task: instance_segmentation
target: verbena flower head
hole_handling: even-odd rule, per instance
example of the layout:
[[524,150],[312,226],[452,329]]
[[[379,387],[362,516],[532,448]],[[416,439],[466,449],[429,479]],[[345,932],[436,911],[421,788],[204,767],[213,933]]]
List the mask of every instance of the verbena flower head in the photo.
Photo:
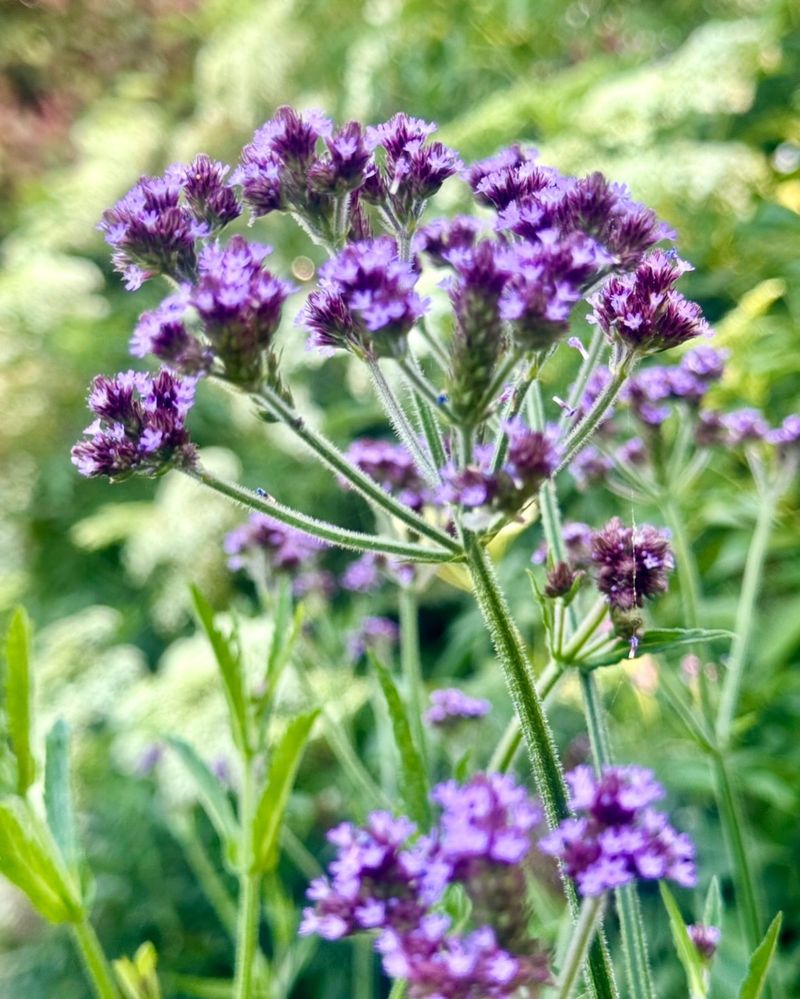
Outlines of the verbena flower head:
[[161,177],[144,177],[112,208],[106,211],[98,227],[115,251],[112,258],[116,268],[123,276],[128,290],[134,290],[154,275],[164,274],[178,281],[191,280],[195,272],[197,240],[209,233],[207,224],[196,217],[190,208],[182,202],[182,169],[176,166]]
[[[588,524],[576,521],[568,521],[562,525],[562,536],[570,563],[574,566],[580,568],[587,568],[591,560],[591,549],[593,530]],[[544,542],[533,552],[532,561],[536,564],[544,564],[548,557],[548,544]]]
[[398,259],[396,242],[387,236],[351,244],[320,269],[320,288],[311,294],[297,321],[311,331],[310,345],[322,348],[341,348],[350,350],[362,356],[395,356],[404,352],[407,334],[416,321],[424,314],[427,304],[415,291],[417,276],[410,264]]
[[425,720],[429,725],[442,728],[454,726],[465,720],[478,719],[487,715],[491,707],[490,702],[484,699],[471,697],[458,688],[443,688],[430,692],[430,705],[424,716]]
[[266,514],[252,513],[246,522],[227,534],[224,540],[224,549],[228,557],[228,566],[233,570],[245,568],[255,559],[271,573],[285,573],[293,576],[311,568],[316,555],[325,545],[320,540],[276,521]]
[[353,592],[365,593],[377,589],[387,578],[398,585],[410,585],[415,577],[415,569],[412,564],[391,558],[379,553],[367,552],[350,563],[339,580],[344,588]]
[[384,204],[402,229],[413,229],[427,200],[437,192],[446,179],[455,174],[461,168],[461,162],[456,153],[441,143],[427,140],[436,129],[436,125],[408,116],[401,112],[386,122],[367,129],[367,145],[374,150],[382,148],[384,156],[376,158],[366,180],[363,196],[378,204]]
[[237,234],[227,245],[211,244],[205,247],[199,259],[197,284],[191,290],[189,299],[198,314],[215,355],[223,365],[225,377],[234,382],[248,385],[259,382],[262,372],[262,354],[269,348],[280,321],[284,302],[293,289],[290,284],[272,275],[262,264],[272,248],[247,241]]
[[428,906],[440,898],[447,880],[447,869],[429,858],[429,843],[422,839],[411,849],[406,846],[416,827],[407,818],[395,818],[386,812],[373,812],[362,830],[346,822],[327,833],[329,841],[338,848],[337,858],[329,866],[329,876],[313,880],[306,895],[315,905],[304,910],[300,933],[306,935],[315,933],[333,941],[358,931],[388,928],[407,930],[419,924]]
[[590,444],[575,456],[569,466],[569,470],[574,479],[579,490],[584,491],[590,487],[604,482],[613,466],[613,462],[596,448]]
[[705,961],[709,961],[715,954],[721,939],[721,929],[713,925],[691,924],[686,927],[689,937],[697,951]]
[[667,590],[669,573],[674,567],[674,558],[667,536],[660,530],[650,525],[627,527],[616,516],[600,531],[595,533],[592,539],[591,556],[598,588],[606,597],[611,607],[624,612],[643,605],[645,600]]
[[448,933],[450,922],[446,915],[428,914],[418,927],[407,933],[389,930],[381,934],[376,946],[382,955],[384,969],[389,976],[407,980],[409,999],[510,999],[521,994],[536,995],[539,985],[550,980],[547,955],[541,952],[524,955],[513,954],[499,945],[494,931],[487,925],[467,934]]
[[399,444],[383,440],[362,438],[353,442],[347,450],[346,455],[349,460],[409,507],[417,511],[421,510],[424,504],[432,499],[431,492],[418,470],[413,458],[407,449]]
[[785,418],[780,426],[770,431],[767,435],[767,441],[771,444],[775,445],[779,450],[795,450],[800,442],[800,414],[791,414]]
[[727,432],[728,442],[734,446],[752,442],[762,441],[766,439],[770,431],[769,425],[760,410],[752,408],[743,408],[726,414],[722,418],[723,426]]
[[399,638],[399,628],[397,623],[386,617],[374,616],[368,616],[363,618],[358,628],[349,635],[347,641],[347,651],[351,659],[355,661],[361,658],[369,648],[384,647],[395,645]]
[[214,356],[213,351],[209,346],[203,345],[187,326],[186,320],[189,303],[190,286],[186,285],[178,292],[165,298],[158,307],[142,314],[139,318],[130,343],[131,353],[137,357],[144,357],[151,354],[180,374],[195,376],[207,374],[211,369]]
[[199,154],[192,163],[182,170],[182,188],[187,202],[194,216],[207,225],[209,231],[213,231],[231,222],[241,214],[241,206],[233,187],[224,180],[230,168],[226,165],[213,160],[205,154]]
[[480,221],[472,216],[459,215],[452,218],[439,218],[428,223],[417,231],[412,241],[412,249],[417,253],[426,253],[434,263],[444,266],[449,264],[451,253],[472,248],[485,228]]
[[362,183],[371,158],[365,140],[364,130],[358,122],[352,121],[344,125],[334,133],[324,138],[326,152],[314,160],[308,169],[308,179],[310,187],[318,193],[340,196],[359,187]]
[[81,474],[90,477],[107,476],[113,481],[120,481],[134,474],[159,475],[171,467],[191,468],[196,462],[196,451],[185,428],[185,420],[194,398],[194,380],[180,378],[163,369],[155,376],[129,371],[110,378],[99,375],[93,380],[88,399],[89,409],[98,417],[85,431],[86,439],[79,442],[71,449],[72,460]]
[[626,351],[641,355],[663,351],[709,332],[709,328],[697,304],[688,300],[675,289],[676,281],[692,267],[674,255],[657,250],[648,255],[633,273],[610,278],[590,300],[594,310],[588,320],[598,324],[611,342],[619,342]]
[[585,896],[597,895],[638,879],[653,880],[668,878],[685,887],[693,887],[696,882],[694,847],[689,837],[675,831],[664,814],[650,807],[665,794],[651,771],[636,767],[605,767],[599,779],[589,766],[581,766],[566,775],[570,790],[570,806],[577,817],[563,820],[558,827],[539,841],[540,850],[562,861],[568,874],[576,881],[580,893]]

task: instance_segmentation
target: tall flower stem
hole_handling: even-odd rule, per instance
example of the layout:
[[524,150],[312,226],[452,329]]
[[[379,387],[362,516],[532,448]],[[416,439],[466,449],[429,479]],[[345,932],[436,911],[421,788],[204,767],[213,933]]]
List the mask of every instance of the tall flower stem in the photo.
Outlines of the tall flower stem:
[[421,664],[419,636],[419,610],[417,594],[412,587],[400,586],[398,590],[398,603],[400,626],[400,651],[401,665],[411,717],[412,730],[420,752],[425,759],[426,753],[426,741],[422,717],[424,698],[424,689]]
[[633,368],[636,359],[626,354],[612,371],[610,380],[596,399],[590,410],[568,435],[564,444],[564,457],[555,472],[562,471],[588,442],[612,405]]
[[86,971],[97,999],[119,999],[119,992],[115,984],[110,966],[94,929],[89,920],[85,917],[82,921],[73,923],[71,928]]
[[587,954],[601,922],[605,899],[604,895],[586,897],[582,903],[577,921],[574,927],[557,983],[556,999],[571,999]]
[[417,534],[428,539],[453,552],[459,552],[459,545],[444,532],[429,524],[404,504],[387,493],[380,485],[354,465],[323,435],[309,426],[301,415],[275,392],[265,387],[253,397],[271,416],[284,424],[314,452],[321,462],[347,481],[351,486],[374,505],[402,522]]
[[408,358],[401,357],[397,359],[400,367],[409,382],[414,388],[448,423],[453,424],[457,423],[455,415],[448,406],[445,398],[428,380],[422,371]]
[[[548,824],[551,828],[568,814],[567,791],[553,736],[534,683],[526,650],[521,636],[511,616],[488,554],[472,532],[463,529],[462,534],[469,569],[476,598],[502,667],[507,685],[527,747],[538,791],[542,800]],[[587,972],[587,981],[592,995],[598,999],[611,999],[618,995],[608,953],[601,940],[596,940],[590,951]],[[577,911],[577,900],[574,885],[565,878],[564,887],[573,917]]]
[[260,898],[261,876],[253,871],[253,822],[256,805],[256,792],[254,762],[250,754],[243,754],[242,788],[240,798],[240,825],[241,829],[239,889],[239,897],[236,932],[236,949],[233,999],[251,999],[252,993],[253,971],[258,944],[258,933],[260,917]]
[[377,360],[369,360],[368,366],[376,392],[386,413],[397,435],[413,458],[422,474],[433,486],[438,482],[438,478],[429,458],[420,446],[416,434],[395,394],[388,383],[381,369]]
[[[487,768],[489,772],[505,773],[509,770],[518,751],[522,740],[522,733],[518,716],[514,714],[490,758]],[[536,689],[545,707],[562,674],[560,666],[554,662],[550,662],[541,673],[536,683]]]
[[567,406],[559,421],[559,429],[565,430],[575,409],[579,404],[588,383],[593,373],[599,365],[600,359],[605,341],[603,332],[598,325],[594,330],[588,350],[585,355],[578,373],[573,383],[567,402]]
[[371,535],[342,528],[301,513],[266,496],[262,496],[237,484],[225,481],[200,467],[182,470],[202,484],[250,510],[266,514],[283,523],[337,546],[358,551],[373,551],[415,562],[431,562],[435,563],[453,560],[452,545],[449,551],[398,541],[387,536]]

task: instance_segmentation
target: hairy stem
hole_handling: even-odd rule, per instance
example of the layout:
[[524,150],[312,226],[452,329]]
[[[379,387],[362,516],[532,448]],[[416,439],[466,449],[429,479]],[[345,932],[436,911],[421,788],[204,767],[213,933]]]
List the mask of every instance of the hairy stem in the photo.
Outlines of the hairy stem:
[[583,900],[558,979],[556,999],[571,999],[574,992],[586,957],[601,921],[605,899],[604,895],[587,897]]
[[[522,740],[522,733],[518,715],[514,714],[494,750],[487,766],[489,772],[505,773],[509,770],[518,751]],[[560,667],[552,661],[545,668],[539,676],[536,686],[538,693],[543,705],[547,704],[549,698],[562,674]]]
[[95,931],[89,920],[86,918],[81,921],[72,924],[71,928],[88,977],[97,999],[119,999],[119,992],[115,984],[112,971]]
[[429,483],[435,485],[438,481],[438,476],[430,460],[419,444],[415,430],[411,425],[399,401],[386,380],[377,360],[369,360],[368,366],[376,392],[394,430],[406,449],[412,456],[419,470]]
[[634,365],[634,359],[630,356],[624,356],[612,372],[610,380],[595,401],[589,411],[573,430],[568,434],[564,446],[564,456],[554,474],[566,467],[588,442],[612,405]]

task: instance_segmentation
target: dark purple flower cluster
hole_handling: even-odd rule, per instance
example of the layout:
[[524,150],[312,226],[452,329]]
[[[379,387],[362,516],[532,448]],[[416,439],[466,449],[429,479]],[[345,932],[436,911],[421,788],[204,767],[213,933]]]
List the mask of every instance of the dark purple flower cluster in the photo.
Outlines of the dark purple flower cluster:
[[690,939],[698,952],[705,961],[709,961],[714,955],[719,945],[721,938],[721,929],[712,925],[692,924],[686,927]]
[[599,779],[589,766],[580,766],[567,775],[570,792],[570,807],[578,816],[563,820],[559,826],[539,841],[540,850],[561,860],[583,896],[597,895],[638,879],[651,880],[669,878],[686,887],[693,887],[696,882],[694,847],[689,837],[678,833],[670,824],[666,815],[653,809],[652,804],[664,796],[664,791],[650,770],[636,767],[606,767]]
[[674,567],[674,557],[667,537],[664,532],[650,525],[627,527],[616,516],[600,531],[592,536],[591,556],[598,588],[606,597],[611,607],[625,612],[644,605],[644,598],[651,598],[667,590],[669,573]]
[[648,426],[658,426],[668,418],[671,412],[670,403],[681,401],[696,407],[706,394],[711,384],[719,379],[723,373],[726,354],[708,345],[701,345],[687,352],[677,366],[653,366],[642,369],[627,381],[620,395],[621,401],[627,403],[636,417]]
[[[509,999],[523,986],[533,986],[549,979],[547,958],[526,934],[524,866],[532,850],[534,828],[541,820],[541,810],[508,775],[478,774],[462,786],[450,781],[434,789],[433,798],[441,807],[441,816],[431,834],[414,839],[415,827],[405,819],[395,819],[383,812],[372,814],[364,830],[344,824],[328,835],[338,850],[338,857],[330,866],[330,877],[312,881],[308,895],[314,906],[305,910],[301,931],[334,940],[361,930],[379,930],[376,946],[388,975],[407,979],[412,999],[443,997],[470,999],[488,996]],[[473,902],[472,917],[475,929],[452,932],[449,917],[431,911],[451,883],[462,883]]]
[[178,281],[192,280],[197,258],[197,241],[238,216],[241,210],[235,194],[224,180],[227,167],[201,155],[189,166],[173,165],[160,177],[144,177],[112,208],[105,212],[99,227],[114,250],[113,261],[118,271],[124,276],[128,289],[135,290],[146,280],[158,274],[164,274]]
[[349,635],[347,641],[347,649],[349,657],[355,662],[366,653],[367,649],[382,646],[390,646],[395,645],[399,637],[399,629],[397,623],[388,618],[377,616],[368,616],[363,618],[358,628]]
[[384,123],[367,129],[367,143],[372,150],[383,150],[382,157],[375,156],[369,169],[361,196],[382,207],[393,229],[399,233],[413,231],[426,201],[437,192],[446,179],[458,172],[462,164],[455,152],[437,141],[428,141],[430,135],[437,130],[435,125],[409,116],[400,112]]
[[[230,381],[247,386],[257,385],[263,375],[263,355],[270,347],[281,318],[283,304],[292,289],[291,285],[273,275],[262,266],[271,249],[236,235],[225,245],[212,243],[205,246],[199,257],[197,283],[183,286],[178,293],[168,297],[154,310],[144,313],[137,324],[131,344],[132,353],[139,357],[151,353],[184,374],[206,374],[217,360],[220,374]],[[191,306],[202,324],[202,342],[186,327],[187,313]]]
[[362,438],[353,442],[347,450],[346,457],[374,480],[412,509],[419,512],[426,503],[430,503],[433,499],[431,492],[418,470],[410,453],[402,445],[383,440]]
[[438,727],[449,727],[457,724],[464,720],[482,718],[490,711],[491,705],[487,700],[471,697],[458,688],[443,688],[432,691],[430,695],[430,705],[424,715],[426,723]]
[[163,369],[155,376],[129,371],[110,378],[99,375],[93,380],[87,404],[97,418],[85,431],[87,438],[72,447],[72,460],[81,474],[88,477],[107,476],[113,481],[120,481],[135,473],[157,476],[171,467],[191,468],[196,460],[196,451],[188,436],[185,425],[186,416],[193,403],[195,383],[190,379],[182,379]]
[[611,343],[620,343],[627,352],[642,355],[659,352],[679,345],[697,336],[709,333],[709,327],[696,303],[690,301],[674,289],[676,282],[691,267],[672,253],[654,251],[643,260],[633,273],[609,278],[597,294],[590,299],[594,311],[588,320],[598,324]]
[[252,513],[246,522],[227,534],[224,540],[224,549],[228,557],[228,566],[233,570],[253,567],[253,561],[257,560],[257,569],[270,573],[285,573],[292,576],[297,576],[312,568],[316,555],[325,545],[318,539],[276,521],[266,514]]
[[559,465],[561,451],[549,434],[530,429],[519,419],[507,422],[508,447],[505,462],[498,472],[492,471],[493,449],[490,445],[475,447],[474,463],[461,469],[450,463],[442,470],[442,485],[439,490],[439,501],[473,510],[479,508],[488,515],[497,512],[508,514],[517,512]]
[[412,248],[415,253],[426,253],[435,264],[446,266],[450,265],[451,256],[474,246],[484,228],[479,220],[471,216],[460,215],[450,218],[437,218],[419,229],[412,240]]
[[398,259],[396,242],[385,236],[376,239],[353,243],[320,269],[320,287],[312,293],[298,318],[298,323],[311,330],[310,345],[326,349],[339,348],[348,349],[361,356],[397,356],[405,351],[406,336],[416,321],[423,315],[427,304],[415,291],[417,276],[411,265]]

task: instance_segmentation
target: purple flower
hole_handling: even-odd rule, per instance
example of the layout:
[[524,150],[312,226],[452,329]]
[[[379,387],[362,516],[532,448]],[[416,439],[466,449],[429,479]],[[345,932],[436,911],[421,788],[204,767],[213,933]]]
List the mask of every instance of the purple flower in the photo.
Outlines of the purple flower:
[[254,558],[259,559],[258,566],[279,573],[286,573],[293,576],[308,568],[324,544],[318,539],[276,521],[266,514],[252,513],[246,522],[227,534],[224,540],[224,549],[228,557],[228,566],[234,571],[249,566]]
[[446,727],[466,719],[474,719],[484,717],[490,710],[491,706],[488,701],[468,696],[458,688],[443,688],[430,692],[430,706],[425,713],[424,718],[431,726]]
[[193,402],[195,383],[190,379],[182,379],[162,369],[156,376],[129,371],[113,377],[97,376],[92,383],[87,405],[98,418],[84,431],[88,438],[77,443],[72,449],[72,460],[81,474],[88,477],[107,476],[113,481],[120,481],[135,473],[157,476],[171,467],[192,468],[196,461],[196,451],[185,428],[185,418]]
[[429,489],[419,473],[411,455],[402,445],[386,441],[363,438],[352,442],[346,453],[346,457],[364,472],[412,509],[419,511],[432,497]]
[[144,177],[112,208],[106,211],[98,227],[105,235],[106,242],[116,250],[112,258],[116,269],[122,274],[128,290],[135,290],[145,281],[158,274],[165,274],[181,282],[193,278],[196,261],[196,240],[208,234],[208,226],[196,218],[192,211],[181,203],[181,167],[172,168],[162,177]]
[[373,648],[382,644],[395,645],[399,637],[399,629],[397,624],[389,618],[375,616],[368,616],[363,618],[359,627],[347,637],[347,648],[349,657],[355,661],[361,658],[368,648]]
[[612,461],[600,452],[592,445],[586,447],[576,455],[570,464],[569,470],[573,477],[579,490],[584,491],[591,486],[605,482],[606,478],[613,467]]
[[719,945],[721,937],[721,930],[717,926],[698,924],[691,924],[686,927],[689,936],[691,940],[698,952],[704,960],[709,961],[714,955]]
[[399,585],[409,585],[415,579],[415,571],[413,565],[392,559],[378,553],[368,552],[349,564],[340,579],[341,585],[347,590],[364,593],[377,589],[385,578],[389,578]]
[[[562,536],[570,563],[575,567],[584,568],[589,566],[591,558],[591,548],[593,532],[589,525],[582,522],[565,522],[562,528]],[[547,561],[548,551],[547,544],[543,543],[533,552],[532,561],[536,564],[543,564]]]
[[189,305],[189,286],[184,286],[179,292],[164,299],[156,309],[145,312],[140,316],[130,343],[130,349],[133,356],[144,357],[151,354],[179,373],[189,375],[200,375],[209,373],[213,359],[213,351],[203,345],[188,329],[185,321]]
[[471,216],[460,215],[452,218],[444,218],[436,219],[419,229],[412,240],[412,249],[417,253],[427,253],[434,263],[441,265],[449,265],[450,255],[453,251],[465,250],[473,247],[484,227],[479,220]]
[[725,414],[722,418],[722,422],[727,434],[729,443],[733,445],[766,440],[770,432],[769,426],[763,415],[759,410],[751,408],[745,408]]
[[269,247],[248,241],[236,234],[227,245],[213,244],[207,245],[200,256],[198,280],[188,298],[202,321],[204,331],[216,355],[224,365],[226,379],[248,385],[259,381],[262,373],[262,355],[270,346],[281,317],[283,304],[292,289],[291,285],[275,277],[263,267],[264,260],[271,251]]
[[729,353],[726,349],[721,351],[708,345],[699,345],[688,351],[681,359],[680,368],[694,375],[705,382],[716,381],[722,376],[726,359]]
[[460,169],[461,162],[455,152],[439,142],[429,142],[428,138],[436,129],[436,125],[399,113],[386,122],[367,129],[367,144],[372,150],[382,146],[384,153],[383,162],[374,161],[363,190],[363,196],[379,204],[386,204],[401,230],[414,225],[421,214],[425,201],[438,191],[444,181]]
[[317,347],[349,349],[360,355],[392,356],[405,350],[405,339],[412,326],[424,313],[427,305],[414,290],[417,276],[410,264],[399,260],[395,241],[388,236],[351,244],[320,269],[321,280],[319,289],[312,292],[297,321],[311,330],[310,344]]
[[621,343],[627,351],[641,355],[665,350],[708,332],[709,328],[698,305],[686,299],[673,287],[681,275],[692,268],[677,257],[660,251],[654,251],[630,274],[610,278],[596,295],[590,300],[594,311],[589,321],[599,324],[609,341]]
[[605,595],[611,607],[624,611],[643,606],[644,600],[667,590],[667,575],[674,567],[674,559],[667,537],[658,529],[650,525],[626,528],[616,516],[600,531],[594,534],[592,541],[592,557],[598,589]]
[[596,895],[638,879],[653,880],[669,878],[686,887],[693,887],[696,882],[694,847],[688,836],[677,833],[664,814],[654,810],[651,805],[665,795],[651,771],[636,767],[605,767],[601,778],[597,778],[590,767],[580,766],[567,775],[570,792],[570,807],[578,817],[563,820],[558,827],[539,841],[539,849],[561,860],[568,874],[575,879],[582,896]]
[[[621,401],[627,403],[636,417],[648,426],[659,426],[668,419],[671,411],[665,403],[673,397],[673,381],[670,374],[677,369],[658,366],[653,366],[639,371],[627,380],[620,394]],[[686,376],[694,380],[691,374]]]
[[337,847],[337,856],[329,868],[329,875],[313,880],[306,895],[315,905],[304,910],[300,933],[304,935],[315,933],[333,941],[359,931],[391,927],[399,931],[411,929],[421,921],[428,906],[440,898],[446,884],[447,869],[430,856],[430,843],[423,838],[407,849],[408,842],[415,830],[414,824],[405,818],[395,818],[386,812],[372,812],[365,828],[361,830],[346,822],[327,833],[329,841]]
[[694,437],[698,447],[710,447],[719,446],[727,442],[727,432],[722,414],[714,409],[698,413]]
[[214,161],[204,154],[199,154],[192,163],[183,170],[182,187],[187,202],[193,214],[212,231],[229,223],[241,214],[241,206],[232,187],[224,179],[229,170],[227,165]]
[[800,414],[792,414],[787,416],[779,427],[772,430],[767,434],[767,441],[781,449],[787,449],[791,447],[796,447],[800,441]]
[[358,122],[350,121],[335,132],[324,139],[327,153],[315,159],[308,169],[308,179],[310,187],[318,193],[340,196],[359,187],[362,183],[371,158],[365,140],[363,128]]
[[532,147],[524,148],[518,145],[513,145],[492,156],[472,164],[463,171],[464,178],[472,189],[478,201],[494,206],[498,210],[512,200],[518,199],[525,191],[518,187],[510,188],[508,195],[503,196],[499,205],[492,196],[494,189],[485,187],[485,182],[490,178],[496,178],[495,183],[512,185],[515,181],[520,167],[535,164],[539,153]]
[[529,428],[520,418],[507,423],[505,427],[508,438],[508,450],[503,470],[512,480],[516,489],[526,498],[536,492],[541,484],[555,471],[560,459],[560,450],[548,434]]

